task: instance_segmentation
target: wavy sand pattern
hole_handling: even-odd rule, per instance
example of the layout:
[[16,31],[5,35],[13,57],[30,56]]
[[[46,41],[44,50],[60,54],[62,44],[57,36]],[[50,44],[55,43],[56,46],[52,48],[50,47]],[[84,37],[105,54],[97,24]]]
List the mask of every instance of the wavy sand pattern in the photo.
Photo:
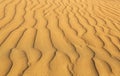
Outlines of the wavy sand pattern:
[[0,0],[0,76],[120,76],[120,0]]

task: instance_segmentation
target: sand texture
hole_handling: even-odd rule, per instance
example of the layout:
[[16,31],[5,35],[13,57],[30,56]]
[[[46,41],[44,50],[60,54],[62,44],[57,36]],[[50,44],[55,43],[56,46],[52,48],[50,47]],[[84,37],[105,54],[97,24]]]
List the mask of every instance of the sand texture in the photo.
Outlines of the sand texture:
[[0,0],[0,76],[120,76],[120,0]]

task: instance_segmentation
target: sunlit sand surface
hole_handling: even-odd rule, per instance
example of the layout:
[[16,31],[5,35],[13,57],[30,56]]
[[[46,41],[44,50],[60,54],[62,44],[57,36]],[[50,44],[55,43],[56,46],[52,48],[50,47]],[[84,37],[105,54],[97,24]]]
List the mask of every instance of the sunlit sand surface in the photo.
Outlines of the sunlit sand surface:
[[0,76],[120,76],[120,0],[0,0]]

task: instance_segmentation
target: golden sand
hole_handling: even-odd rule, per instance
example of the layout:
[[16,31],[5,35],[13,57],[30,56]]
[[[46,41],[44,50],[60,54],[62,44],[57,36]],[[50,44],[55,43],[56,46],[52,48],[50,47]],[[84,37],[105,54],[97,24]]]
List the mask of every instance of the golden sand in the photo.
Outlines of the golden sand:
[[0,76],[120,76],[120,0],[0,0]]

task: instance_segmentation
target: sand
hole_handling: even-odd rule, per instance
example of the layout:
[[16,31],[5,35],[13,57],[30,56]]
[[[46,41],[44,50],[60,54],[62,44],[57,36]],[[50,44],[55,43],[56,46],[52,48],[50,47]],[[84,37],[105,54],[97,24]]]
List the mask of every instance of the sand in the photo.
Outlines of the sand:
[[0,0],[0,76],[120,76],[120,0]]

